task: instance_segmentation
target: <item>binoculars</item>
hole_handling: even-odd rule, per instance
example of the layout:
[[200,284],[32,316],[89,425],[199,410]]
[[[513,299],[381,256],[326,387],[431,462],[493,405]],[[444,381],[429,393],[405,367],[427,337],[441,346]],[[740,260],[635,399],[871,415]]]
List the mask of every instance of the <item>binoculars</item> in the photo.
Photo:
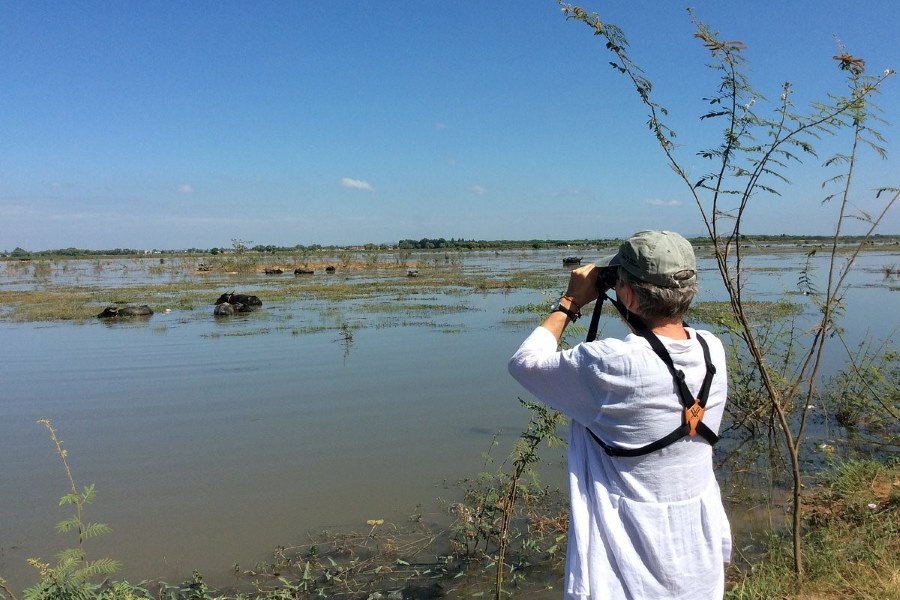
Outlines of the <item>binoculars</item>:
[[618,279],[618,266],[606,266],[602,267],[597,267],[598,271],[596,286],[601,295],[605,293],[608,290],[614,288]]

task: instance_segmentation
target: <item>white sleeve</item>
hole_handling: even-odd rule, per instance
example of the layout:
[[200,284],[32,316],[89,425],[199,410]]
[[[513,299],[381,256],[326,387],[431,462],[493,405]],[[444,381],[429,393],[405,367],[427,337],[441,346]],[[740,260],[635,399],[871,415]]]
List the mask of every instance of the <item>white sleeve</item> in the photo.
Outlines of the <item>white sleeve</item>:
[[590,375],[592,369],[578,368],[589,356],[582,344],[570,350],[558,351],[556,338],[550,331],[542,327],[537,327],[526,339],[508,362],[509,372],[521,385],[538,399],[581,423],[586,425],[595,420],[600,404],[596,385],[592,384]]

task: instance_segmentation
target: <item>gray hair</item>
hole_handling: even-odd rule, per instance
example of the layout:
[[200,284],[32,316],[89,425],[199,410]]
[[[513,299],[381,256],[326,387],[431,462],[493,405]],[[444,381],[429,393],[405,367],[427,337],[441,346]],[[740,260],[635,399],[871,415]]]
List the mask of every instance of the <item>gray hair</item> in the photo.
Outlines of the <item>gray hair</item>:
[[632,287],[636,295],[639,308],[639,315],[651,327],[656,323],[662,321],[678,321],[683,320],[698,289],[697,281],[679,288],[667,287],[662,287],[636,279],[625,270],[620,268],[618,272],[619,279]]

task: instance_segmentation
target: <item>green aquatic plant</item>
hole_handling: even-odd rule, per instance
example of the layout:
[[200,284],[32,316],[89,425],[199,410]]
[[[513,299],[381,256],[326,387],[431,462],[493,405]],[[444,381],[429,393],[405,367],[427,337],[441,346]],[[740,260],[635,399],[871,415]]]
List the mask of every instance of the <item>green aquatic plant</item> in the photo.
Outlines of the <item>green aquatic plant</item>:
[[[826,425],[843,427],[852,443],[865,455],[890,455],[900,450],[900,352],[885,344],[874,346],[870,340],[865,342],[856,350],[845,348],[851,358],[844,369],[830,377],[824,385],[820,400]],[[843,336],[839,336],[840,342],[846,347]]]
[[[742,327],[739,320],[735,318],[730,302],[718,301],[707,301],[692,304],[687,315],[690,322],[695,321],[715,326],[724,331],[735,333],[739,332]],[[746,301],[745,306],[746,316],[755,324],[771,324],[795,317],[802,313],[803,307],[786,299],[775,301]]]
[[59,522],[56,527],[59,533],[72,533],[76,538],[76,545],[57,554],[57,564],[53,566],[36,558],[29,559],[29,563],[39,571],[40,581],[23,592],[23,600],[80,600],[94,597],[99,585],[94,582],[95,578],[116,572],[120,567],[120,562],[107,558],[88,560],[85,546],[88,539],[108,534],[112,529],[104,523],[85,521],[85,507],[95,499],[95,489],[92,483],[79,491],[68,461],[68,451],[64,448],[55,428],[49,419],[41,419],[37,422],[46,427],[63,467],[69,486],[69,492],[60,498],[59,506],[71,506],[73,510],[71,516]]
[[868,460],[849,460],[837,462],[815,482],[808,481],[809,491],[805,499],[804,540],[807,550],[804,554],[804,568],[808,578],[803,595],[798,595],[792,575],[794,569],[791,537],[771,534],[765,538],[761,556],[745,556],[739,552],[737,559],[729,570],[727,600],[768,600],[774,598],[860,598],[897,599],[900,579],[900,493],[900,465],[896,461],[885,463]]
[[50,281],[53,268],[50,262],[46,260],[40,260],[34,263],[34,267],[33,276],[36,281],[45,283]]
[[[559,567],[566,534],[567,518],[564,495],[550,490],[541,484],[537,469],[541,459],[540,446],[558,447],[564,444],[557,431],[566,420],[562,414],[542,404],[520,399],[521,404],[531,412],[531,420],[514,444],[506,461],[496,470],[484,470],[476,478],[462,480],[463,498],[450,507],[453,521],[450,527],[451,540],[457,552],[473,564],[482,564],[493,572],[494,597],[498,599],[508,592],[504,589],[508,579],[521,584],[526,564],[549,563]],[[489,451],[484,457],[485,466],[494,463]],[[492,448],[497,445],[496,436],[492,442]]]

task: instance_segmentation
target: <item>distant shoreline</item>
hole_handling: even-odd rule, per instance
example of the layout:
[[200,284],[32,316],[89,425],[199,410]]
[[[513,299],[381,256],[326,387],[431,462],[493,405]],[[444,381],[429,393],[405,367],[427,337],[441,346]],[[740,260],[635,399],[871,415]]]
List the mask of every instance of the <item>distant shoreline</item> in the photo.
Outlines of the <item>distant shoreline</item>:
[[[174,249],[143,249],[127,248],[101,249],[63,248],[34,251],[19,248],[9,251],[0,252],[0,259],[15,260],[91,257],[145,257],[149,255],[194,256],[242,253],[267,253],[271,254],[305,252],[369,252],[406,250],[423,251],[458,251],[544,249],[577,250],[583,248],[616,247],[622,240],[616,238],[600,239],[544,240],[477,240],[434,238],[422,238],[418,240],[405,239],[393,244],[321,245],[317,244],[288,246],[263,245],[241,248],[226,247]],[[741,238],[741,248],[766,250],[783,248],[812,247],[825,247],[831,244],[834,236],[814,235],[808,236],[778,234],[774,235],[746,235]],[[871,249],[882,249],[900,246],[900,235],[873,235],[869,242]],[[853,245],[863,240],[864,236],[839,236],[839,245]],[[705,246],[711,242],[706,235],[688,238],[696,246]]]

